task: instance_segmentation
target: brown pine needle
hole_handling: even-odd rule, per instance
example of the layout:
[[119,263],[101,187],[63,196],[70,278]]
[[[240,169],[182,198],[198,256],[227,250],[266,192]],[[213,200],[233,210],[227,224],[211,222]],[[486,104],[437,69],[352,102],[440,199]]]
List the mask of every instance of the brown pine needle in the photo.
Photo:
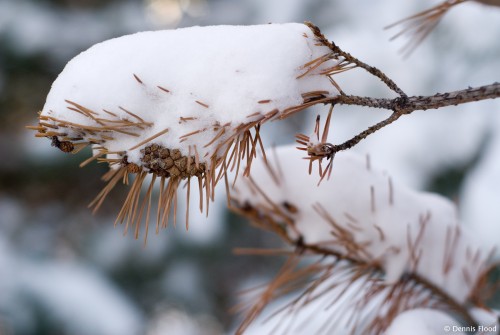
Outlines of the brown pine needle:
[[205,187],[206,195],[205,193],[206,201],[206,216],[208,217],[209,210],[210,192],[210,186],[211,184],[209,179],[211,174],[211,171],[207,171],[205,174]]
[[83,143],[74,143],[74,148],[72,152],[74,154],[78,153],[79,152],[88,146],[91,143],[85,142],[81,142]]
[[200,129],[186,134],[179,137],[179,139],[183,139],[182,140],[186,139],[186,138],[191,136],[205,131],[207,129],[203,128],[205,129]]
[[295,78],[297,79],[301,79],[314,70],[330,59],[330,54],[326,54],[318,58],[303,65],[302,67],[308,69],[302,74]]
[[330,126],[330,123],[334,105],[332,104],[329,110],[329,111],[326,122],[325,123],[322,137],[321,141],[322,143],[326,143]]
[[40,131],[45,131],[46,128],[42,126],[41,127],[41,122],[39,126],[25,126],[26,129],[32,130],[36,130],[42,132]]
[[165,129],[153,135],[137,144],[128,150],[132,150],[136,149],[145,144],[165,134],[169,131],[169,128],[165,128]]
[[163,175],[160,180],[160,187],[158,199],[157,211],[156,230],[156,234],[160,233],[159,232],[160,225],[161,219],[162,207],[164,194],[165,180],[166,179]]
[[91,162],[101,157],[106,154],[107,154],[107,151],[101,150],[96,154],[82,162],[79,166],[81,168],[87,165]]
[[140,122],[146,124],[146,122],[140,117],[136,114],[120,106],[119,105],[119,109],[120,109],[125,112],[131,116],[135,118]]
[[200,159],[199,154],[197,150],[196,144],[193,146],[195,155],[194,158],[195,156],[195,166],[198,170],[200,166]]
[[186,122],[194,120],[196,120],[199,118],[195,117],[181,117],[179,118],[180,122]]
[[420,44],[438,24],[443,16],[453,7],[468,0],[447,0],[438,5],[403,19],[385,27],[384,29],[390,29],[396,26],[403,25],[403,29],[390,38],[393,40],[403,35],[407,34],[410,38],[400,51],[403,53],[404,57],[408,57]]
[[107,180],[109,180],[108,184],[101,191],[88,206],[89,208],[94,207],[93,212],[94,214],[99,209],[103,202],[106,197],[109,193],[115,186],[127,173],[126,168],[122,167],[115,170],[110,170],[110,175],[105,175]]
[[201,176],[198,176],[199,193],[199,199],[200,197],[199,204],[200,212],[203,213],[203,185],[202,187],[203,180]]
[[157,86],[159,89],[167,93],[171,93],[169,92],[171,91],[161,86]]
[[196,100],[195,101],[196,103],[206,108],[209,108],[209,105],[200,101]]
[[65,102],[75,107],[80,111],[86,115],[87,115],[92,118],[93,118],[93,115],[97,115],[99,114],[95,112],[75,102],[69,100],[65,100]]
[[188,177],[187,182],[187,188],[186,207],[186,213],[185,224],[186,230],[189,230],[189,214],[190,196],[190,177]]
[[256,116],[260,116],[261,114],[261,112],[256,112],[251,114],[250,114],[245,117],[247,118],[251,118]]
[[105,109],[103,109],[104,112],[114,117],[118,117],[118,115]]
[[178,197],[178,193],[177,191],[179,183],[179,180],[176,180],[176,184],[174,184],[175,186],[173,189],[173,226],[176,227],[177,219],[177,211],[178,205],[177,201]]
[[58,129],[59,129],[59,127],[55,125],[44,122],[39,122],[39,125],[47,128]]
[[143,84],[143,81],[135,74],[133,74],[134,77],[136,81],[140,83],[141,84]]
[[144,245],[146,245],[147,241],[148,234],[149,230],[149,222],[151,210],[152,198],[152,191],[154,183],[155,183],[156,175],[153,175],[151,183],[146,196],[148,199],[148,207],[146,213],[146,218],[145,223],[146,221],[146,227],[144,241]]
[[214,143],[216,141],[222,136],[223,136],[225,132],[225,128],[223,127],[214,137],[213,139],[206,144],[205,143],[204,148],[208,147]]
[[[142,221],[143,210],[146,202],[147,204],[146,215],[145,226],[146,224],[145,231],[145,238],[144,243],[146,243],[146,241],[149,225],[149,220],[151,208],[152,193],[153,189],[157,176],[153,174],[151,178],[150,184],[143,200],[139,214],[137,218],[137,226],[141,226],[140,225]],[[139,234],[137,233],[136,235],[136,239],[138,238]],[[138,232],[138,228],[137,231]]]

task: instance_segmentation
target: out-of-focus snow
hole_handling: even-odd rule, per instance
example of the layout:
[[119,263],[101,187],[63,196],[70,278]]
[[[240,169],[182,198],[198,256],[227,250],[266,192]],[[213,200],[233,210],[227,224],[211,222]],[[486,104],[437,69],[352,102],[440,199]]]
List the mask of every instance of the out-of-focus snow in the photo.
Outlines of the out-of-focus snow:
[[19,271],[19,283],[23,288],[23,293],[41,304],[45,311],[61,324],[70,333],[87,334],[91,335],[140,334],[141,330],[142,319],[136,308],[112,285],[97,271],[79,265],[50,262],[50,264],[39,262],[35,264],[26,264]]
[[127,263],[131,256],[139,263],[146,265],[156,264],[163,261],[166,254],[171,250],[173,237],[168,233],[153,234],[154,230],[150,230],[146,246],[142,239],[137,240],[130,232],[126,237],[121,234],[125,229],[121,226],[113,227],[112,224],[115,218],[110,218],[109,222],[105,225],[106,227],[96,232],[96,235],[91,237],[91,246],[87,252],[93,263],[98,265],[106,269],[115,269]]
[[19,0],[14,1],[6,0],[0,0],[0,35],[4,35],[18,53],[29,55],[39,53],[45,53],[50,55],[52,59],[63,61],[74,55],[75,51],[85,49],[90,45],[111,37],[118,31],[127,32],[134,32],[144,30],[153,26],[142,13],[142,6],[135,2],[126,2],[111,4],[98,12],[83,10],[63,10],[59,8],[35,1]]
[[500,322],[499,318],[500,316],[500,312],[493,310],[489,311],[484,309],[478,308],[472,308],[469,312],[472,316],[478,323],[478,334],[485,335],[493,335],[498,334],[498,330],[500,329]]
[[[479,238],[486,244],[494,245],[498,246],[500,238],[500,196],[499,192],[500,188],[500,136],[497,129],[500,129],[500,117],[498,113],[492,116],[491,127],[491,139],[487,146],[484,156],[473,170],[468,175],[461,195],[463,203],[462,208],[466,221],[476,232]],[[500,113],[500,106],[498,110]]]
[[30,302],[40,308],[61,326],[64,331],[74,334],[110,335],[121,334],[133,335],[142,333],[142,326],[143,322],[141,314],[133,304],[114,286],[97,271],[89,267],[70,262],[48,261],[37,261],[12,254],[11,247],[7,241],[0,239],[0,273],[2,274],[0,282],[0,309],[14,313],[6,322],[6,328],[10,327],[17,329],[29,328],[33,312],[22,304]]
[[406,311],[398,315],[386,331],[384,335],[399,335],[403,334],[408,335],[440,335],[449,333],[465,335],[467,331],[465,327],[461,325],[449,315],[439,310],[425,309],[416,309]]
[[[270,207],[269,199],[294,220],[295,227],[306,243],[319,244],[328,248],[353,255],[351,248],[346,250],[338,231],[317,211],[317,204],[321,205],[335,223],[350,233],[357,246],[365,245],[364,250],[355,255],[365,261],[379,261],[384,269],[387,282],[395,282],[407,271],[418,273],[440,287],[458,300],[463,302],[471,291],[478,277],[487,266],[485,262],[489,254],[488,248],[480,248],[477,240],[468,229],[459,225],[455,206],[448,200],[435,194],[413,191],[398,183],[366,158],[350,152],[339,152],[334,159],[333,171],[330,179],[317,186],[319,178],[315,164],[312,175],[308,175],[308,161],[303,159],[304,153],[291,146],[285,146],[268,153],[269,168],[262,160],[254,162],[251,173],[252,181],[261,188],[266,196],[261,195],[249,180],[244,178],[239,180],[232,195],[241,205],[248,204],[268,214],[275,210],[263,210]],[[296,207],[298,211],[286,211],[289,206]],[[290,228],[290,234],[294,236],[294,230]],[[281,220],[278,214],[275,219]]]
[[191,335],[197,335],[201,334],[208,335],[219,335],[223,333],[216,321],[209,316],[205,315],[195,316],[174,308],[164,308],[166,309],[159,310],[153,317],[146,333],[146,335],[163,335],[168,334]]
[[[214,201],[209,206],[208,214],[205,212],[201,212],[199,207],[200,195],[199,191],[190,193],[189,218],[189,227],[186,231],[183,226],[177,228],[175,238],[178,238],[184,242],[197,246],[214,244],[221,240],[225,236],[224,227],[224,220],[228,213],[225,187],[219,187],[214,189]],[[183,222],[187,208],[187,204],[185,201],[180,203],[178,211],[178,222]],[[177,190],[179,199],[186,199],[186,188]]]

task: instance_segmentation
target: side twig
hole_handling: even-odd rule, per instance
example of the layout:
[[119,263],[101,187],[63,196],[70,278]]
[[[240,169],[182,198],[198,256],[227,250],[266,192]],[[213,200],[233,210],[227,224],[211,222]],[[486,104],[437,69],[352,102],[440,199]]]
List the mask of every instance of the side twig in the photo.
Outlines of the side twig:
[[405,92],[400,88],[398,86],[395,82],[385,75],[382,71],[375,67],[369,65],[359,60],[355,57],[341,49],[334,42],[330,42],[321,32],[319,28],[310,22],[305,22],[306,25],[312,30],[316,37],[322,44],[326,46],[331,49],[336,58],[340,57],[338,56],[345,58],[345,60],[354,65],[365,70],[369,73],[375,76],[381,80],[387,87],[397,93],[402,98],[407,96]]

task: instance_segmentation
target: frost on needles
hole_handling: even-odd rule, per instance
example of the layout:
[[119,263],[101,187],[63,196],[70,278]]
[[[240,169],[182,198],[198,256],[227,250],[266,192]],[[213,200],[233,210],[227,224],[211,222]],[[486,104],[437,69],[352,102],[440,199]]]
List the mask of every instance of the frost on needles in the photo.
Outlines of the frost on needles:
[[[171,207],[176,208],[177,190],[182,181],[186,181],[189,196],[192,178],[197,179],[196,188],[200,193],[200,210],[208,209],[209,199],[213,199],[215,186],[229,169],[238,171],[242,159],[249,168],[258,148],[263,148],[259,134],[260,126],[268,121],[282,118],[339,95],[338,86],[331,77],[345,65],[306,24],[268,24],[252,26],[225,26],[195,27],[166,31],[144,32],[113,39],[95,45],[69,62],[54,83],[39,117],[36,136],[50,138],[53,145],[65,152],[76,152],[91,144],[94,155],[82,164],[97,160],[109,163],[110,170],[104,177],[108,184],[91,204],[96,210],[118,182],[128,183],[130,173],[136,175],[117,221],[136,225],[137,234],[144,212],[149,218],[153,185],[158,180],[160,185],[156,228],[167,225]],[[144,199],[140,197],[141,184],[150,179],[150,185]]]

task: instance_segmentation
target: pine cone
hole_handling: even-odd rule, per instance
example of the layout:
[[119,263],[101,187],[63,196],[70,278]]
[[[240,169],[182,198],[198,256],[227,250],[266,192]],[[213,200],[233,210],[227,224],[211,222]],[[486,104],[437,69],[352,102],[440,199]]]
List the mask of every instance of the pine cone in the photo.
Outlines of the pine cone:
[[181,152],[177,149],[169,149],[157,144],[151,144],[141,150],[142,156],[141,160],[143,164],[150,172],[162,177],[176,177],[183,179],[194,176],[201,177],[206,169],[204,162],[196,166],[194,155],[189,160],[187,156],[183,156]]

